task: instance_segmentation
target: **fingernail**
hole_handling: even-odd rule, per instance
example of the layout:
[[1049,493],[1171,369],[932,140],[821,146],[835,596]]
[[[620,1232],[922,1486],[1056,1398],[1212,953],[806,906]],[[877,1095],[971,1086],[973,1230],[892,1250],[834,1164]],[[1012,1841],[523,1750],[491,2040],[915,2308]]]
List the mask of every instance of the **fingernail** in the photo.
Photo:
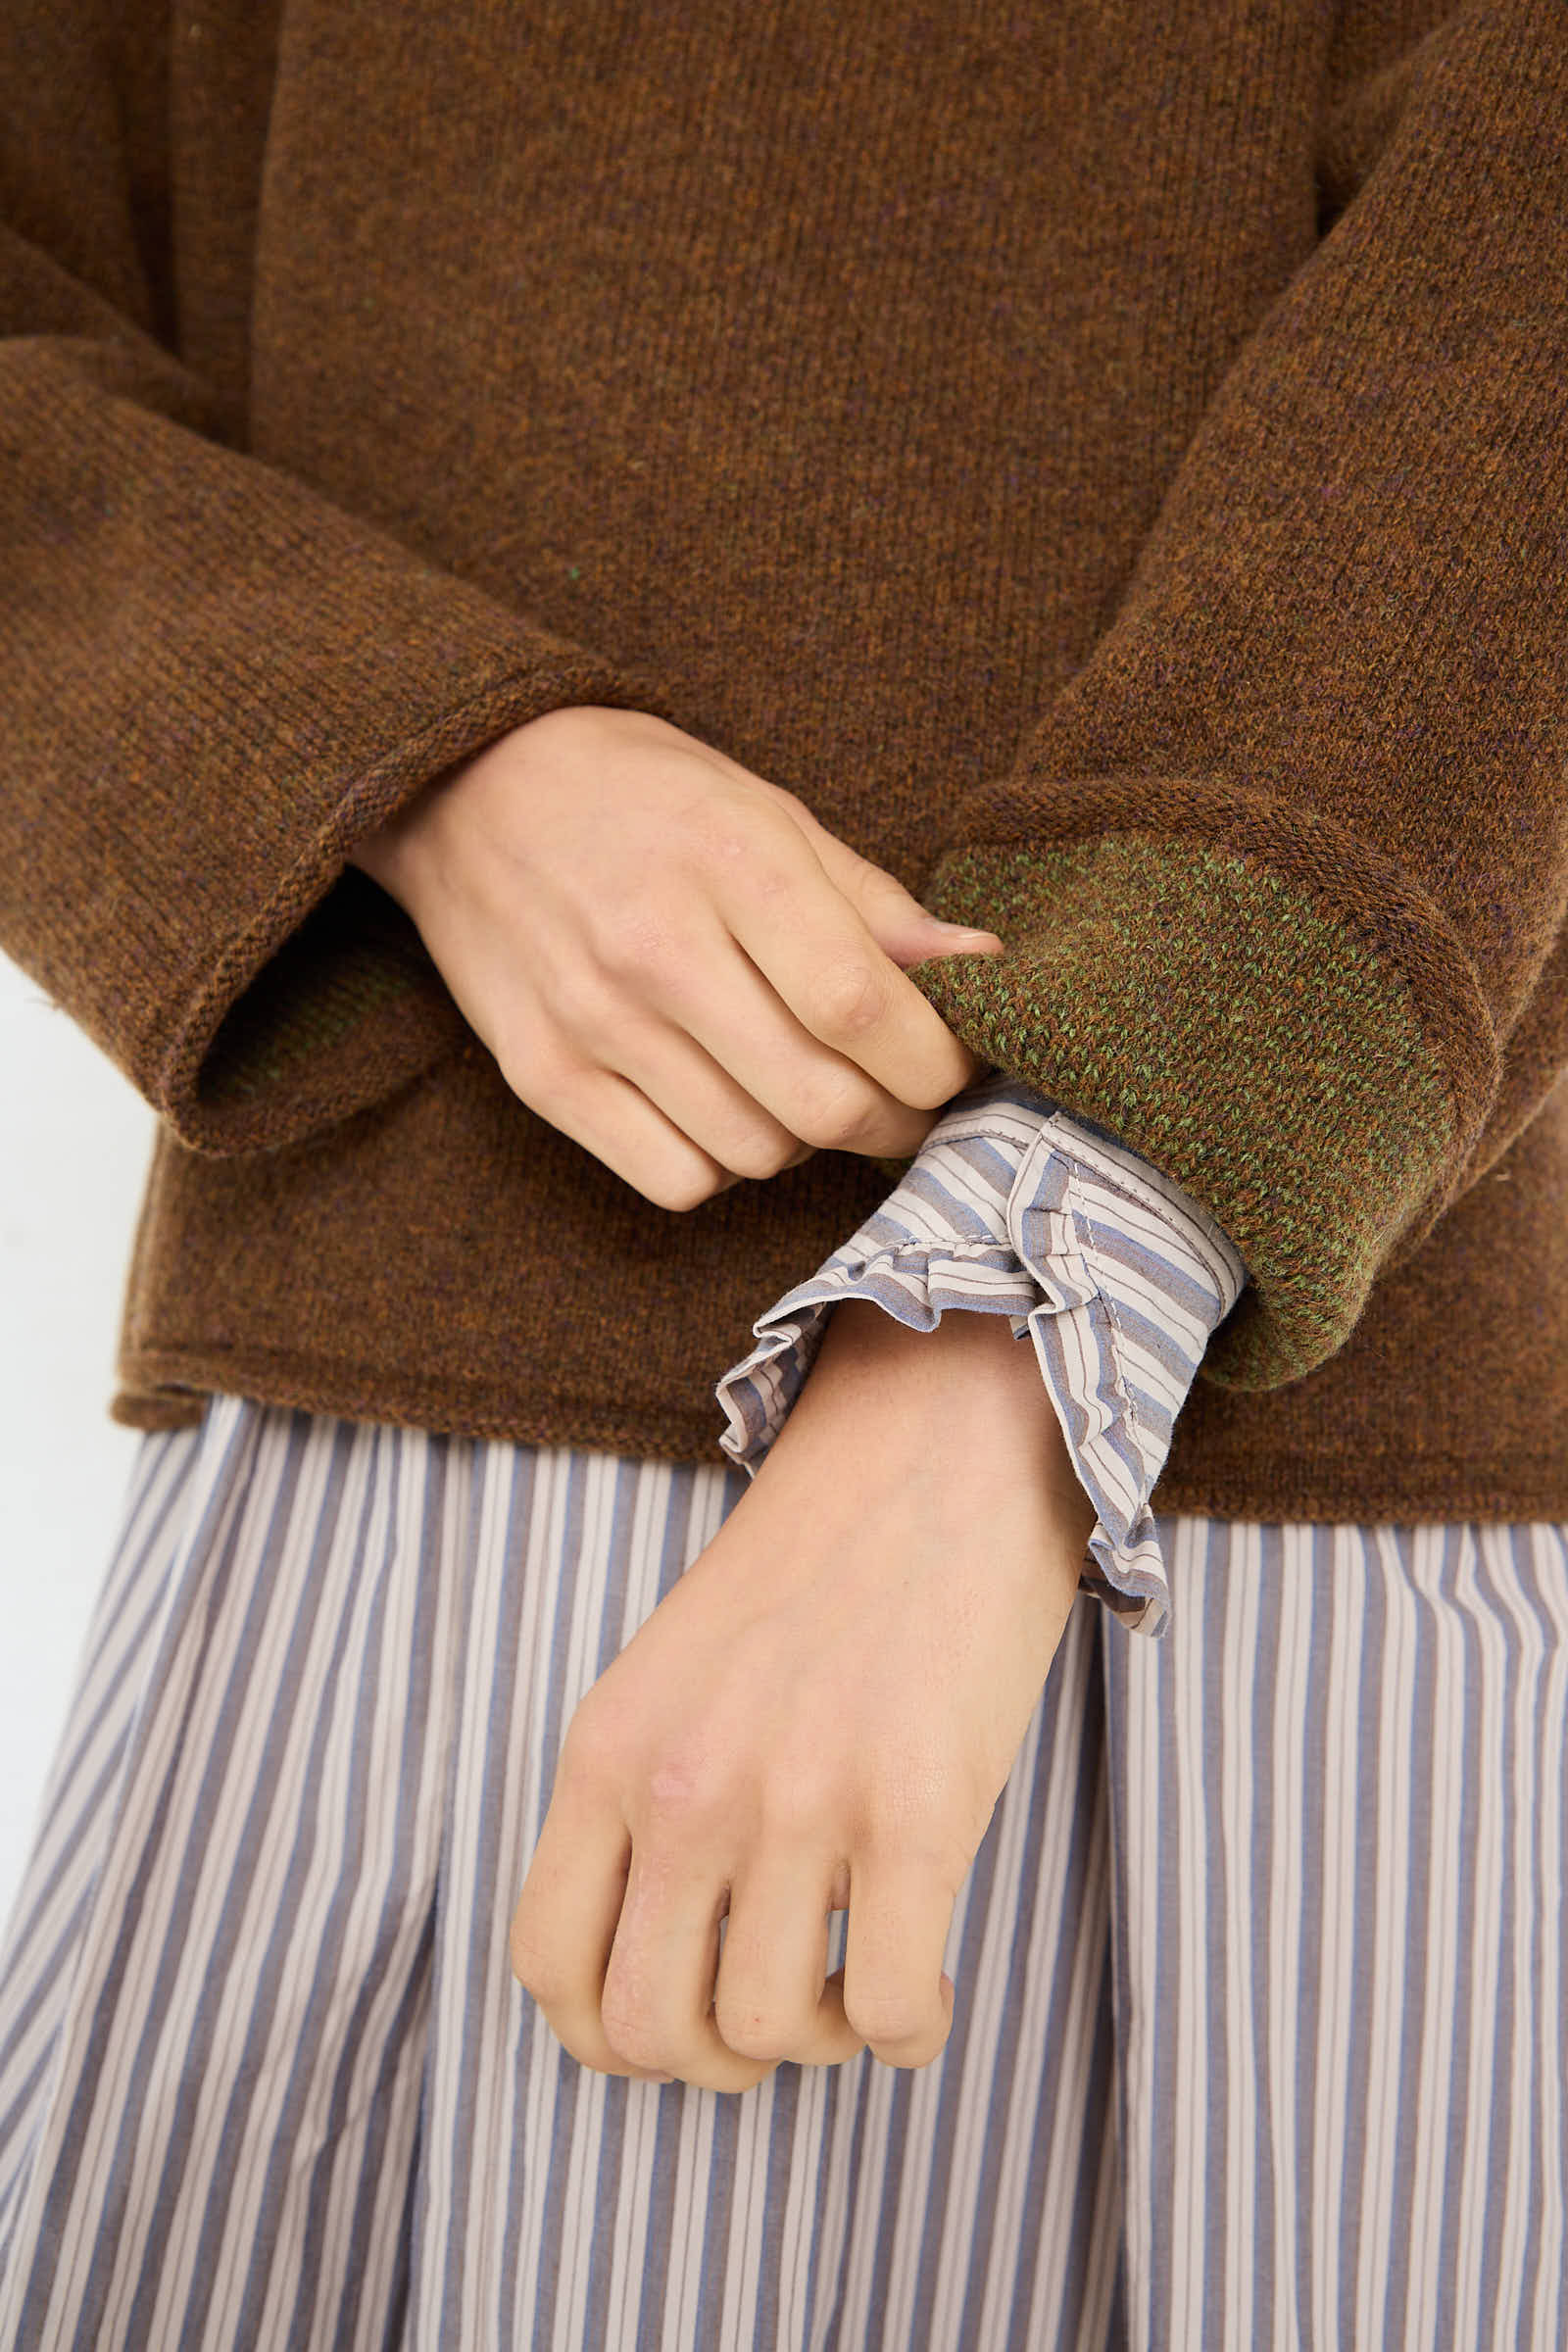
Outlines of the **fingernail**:
[[950,923],[933,918],[931,926],[949,938],[977,944],[988,943],[1000,948],[1004,944],[995,933],[976,928]]

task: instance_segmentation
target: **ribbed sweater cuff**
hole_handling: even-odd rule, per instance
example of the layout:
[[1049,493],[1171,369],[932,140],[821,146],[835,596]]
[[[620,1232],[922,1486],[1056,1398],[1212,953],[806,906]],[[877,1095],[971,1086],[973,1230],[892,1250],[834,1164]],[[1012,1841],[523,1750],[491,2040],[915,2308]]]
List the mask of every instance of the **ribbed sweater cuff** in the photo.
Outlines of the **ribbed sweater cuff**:
[[1377,1274],[1410,1253],[1440,1216],[1495,1091],[1497,1048],[1473,969],[1433,900],[1395,867],[1327,820],[1223,787],[1182,783],[1157,792],[1140,779],[1082,788],[1072,813],[1091,838],[1050,838],[1052,811],[1020,808],[1017,828],[1034,836],[975,842],[944,858],[922,900],[941,917],[995,929],[1006,954],[924,961],[908,974],[952,1028],[996,1068],[1112,1132],[1197,1200],[1241,1251],[1252,1279],[1207,1349],[1200,1376],[1221,1386],[1264,1390],[1298,1378],[1338,1349],[1357,1320]]

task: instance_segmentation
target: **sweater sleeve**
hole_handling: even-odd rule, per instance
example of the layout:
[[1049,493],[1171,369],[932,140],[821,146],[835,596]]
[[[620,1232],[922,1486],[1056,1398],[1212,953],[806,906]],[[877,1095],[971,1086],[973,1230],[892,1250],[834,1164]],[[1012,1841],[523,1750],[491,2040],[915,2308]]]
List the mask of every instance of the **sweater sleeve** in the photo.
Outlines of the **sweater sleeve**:
[[8,9],[0,38],[0,695],[6,757],[0,791],[0,944],[100,1046],[191,1148],[231,1154],[288,1145],[387,1097],[465,1035],[464,1023],[410,921],[345,858],[357,841],[448,768],[525,720],[565,703],[622,704],[671,715],[652,682],[546,630],[240,447],[242,426],[169,346],[147,190],[128,164],[115,42],[86,0],[79,7]]
[[1241,350],[1189,447],[1105,633],[1020,743],[1009,770],[957,795],[921,897],[939,915],[998,931],[1004,956],[926,961],[910,975],[956,1032],[994,1067],[1108,1129],[1191,1195],[1243,1252],[1251,1280],[1200,1367],[1219,1385],[1263,1390],[1300,1377],[1344,1345],[1380,1272],[1403,1261],[1534,1113],[1568,1060],[1568,797],[1561,787],[1568,738],[1568,43],[1561,9],[1539,0],[1489,0],[1454,10],[1394,68],[1352,93],[1322,126],[1321,186],[1331,225]]
[[802,1394],[832,1308],[848,1298],[870,1300],[908,1328],[930,1332],[948,1311],[1006,1314],[1015,1340],[1028,1339],[1079,1480],[1098,1510],[1079,1583],[1132,1630],[1162,1637],[1172,1614],[1167,1566],[1151,1501],[1180,1410],[1209,1336],[1240,1297],[1248,1271],[1226,1237],[1176,1186],[1110,1137],[1026,1088],[996,1078],[968,1090],[944,1111],[888,1198],[815,1272],[776,1300],[753,1325],[758,1345],[714,1389],[727,1420],[721,1449],[753,1475]]

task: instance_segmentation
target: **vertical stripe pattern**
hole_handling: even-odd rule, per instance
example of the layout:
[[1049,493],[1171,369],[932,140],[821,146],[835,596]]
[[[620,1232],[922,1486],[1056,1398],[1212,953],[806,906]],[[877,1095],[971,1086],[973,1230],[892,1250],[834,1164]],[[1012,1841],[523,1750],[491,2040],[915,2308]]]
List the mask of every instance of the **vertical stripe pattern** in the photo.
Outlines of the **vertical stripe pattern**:
[[215,1398],[200,1429],[146,1437],[0,1970],[0,2345],[28,2352],[483,2345],[555,2352],[1036,2352],[1331,2346],[1554,2352],[1568,2337],[1563,1959],[1568,1730],[1568,1530],[1542,1526],[1263,1527],[1170,1517],[1157,1534],[1181,1604],[1157,1642],[1081,1599],[956,1912],[945,1960],[958,1990],[949,2047],[928,2070],[784,2068],[741,2097],[600,2078],[568,2059],[509,1974],[506,1932],[573,1706],[746,1491],[743,1470],[431,1437]]
[[1149,1643],[1107,1626],[1104,1656],[1125,2221],[1132,2346],[1559,2347],[1568,2341],[1567,2144],[1563,2111],[1565,1779],[1568,1731],[1568,1528],[1522,1524],[1254,1526],[1180,1517],[1167,1522],[1172,1579],[1183,1596],[1166,1641]]
[[1113,2158],[1106,1798],[1099,1611],[1077,1611],[954,1919],[945,1963],[960,1987],[948,2051],[928,2070],[784,2068],[744,2097],[601,2078],[568,2059],[510,1974],[506,1935],[572,1708],[746,1491],[742,1471],[444,1439],[216,1398],[201,1430],[149,1435],[36,1849],[0,1964],[0,2345],[108,2352],[113,2347],[651,2347],[1100,2346],[1114,2343],[1119,2177]]

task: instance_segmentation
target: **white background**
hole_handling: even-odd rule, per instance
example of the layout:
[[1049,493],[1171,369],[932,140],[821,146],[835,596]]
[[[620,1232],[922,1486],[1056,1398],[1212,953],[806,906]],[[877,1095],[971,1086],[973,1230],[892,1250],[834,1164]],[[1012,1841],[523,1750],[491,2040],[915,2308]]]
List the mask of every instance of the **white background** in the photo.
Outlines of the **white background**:
[[38,986],[0,956],[0,1925],[9,1911],[93,1601],[106,1570],[139,1433],[118,1428],[107,1415],[123,1277],[154,1132],[154,1116],[126,1082]]

